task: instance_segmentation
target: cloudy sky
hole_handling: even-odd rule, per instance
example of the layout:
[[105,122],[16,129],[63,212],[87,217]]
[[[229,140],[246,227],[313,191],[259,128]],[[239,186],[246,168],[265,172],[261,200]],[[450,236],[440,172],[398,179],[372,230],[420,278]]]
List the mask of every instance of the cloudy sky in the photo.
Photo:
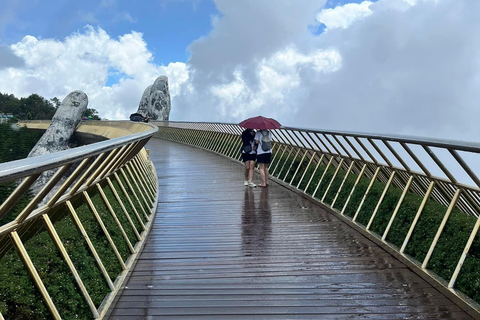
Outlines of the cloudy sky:
[[3,0],[0,15],[0,92],[14,94],[19,97],[37,93],[47,98],[57,97],[61,99],[74,90],[83,90],[89,96],[89,107],[97,109],[102,117],[110,119],[125,119],[136,110],[144,89],[159,75],[168,75],[172,100],[171,120],[237,122],[247,117],[261,115],[277,118],[284,125],[300,127],[381,133],[404,134],[476,141],[480,140],[480,21],[480,0],[381,0],[375,1],[331,0],[154,0],[147,1],[103,0],[70,1],[66,0]]

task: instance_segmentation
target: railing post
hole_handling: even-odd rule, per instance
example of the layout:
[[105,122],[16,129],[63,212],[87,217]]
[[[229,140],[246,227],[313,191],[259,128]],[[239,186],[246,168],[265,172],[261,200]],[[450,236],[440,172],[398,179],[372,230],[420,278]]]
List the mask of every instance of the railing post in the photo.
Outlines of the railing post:
[[448,286],[449,288],[453,288],[467,255],[474,240],[479,230],[480,226],[480,217],[477,217],[477,219],[472,231],[466,244],[452,276],[449,282]]
[[121,208],[131,227],[137,239],[138,240],[142,240],[142,238],[139,233],[135,226],[122,201],[117,192],[110,179],[111,178],[107,178],[107,181],[110,188]]
[[392,171],[392,172],[388,181],[384,188],[384,189],[381,196],[378,201],[373,213],[366,227],[366,230],[370,230],[370,228],[376,215],[383,200],[395,176],[396,171]]
[[380,171],[381,167],[379,165],[375,171],[375,172],[366,190],[358,207],[352,220],[355,221],[359,214],[366,198],[378,175]]
[[132,254],[136,252],[128,237],[115,212],[104,192],[102,188],[99,184],[95,184],[104,202],[115,221],[117,226],[121,232],[123,238],[127,244],[129,248],[129,249]]
[[339,195],[347,179],[355,164],[355,161],[351,161],[351,163],[346,173],[338,190],[337,191],[335,196],[331,204],[331,207],[334,208],[334,206]]
[[57,233],[48,215],[44,214],[42,217],[44,221],[51,238],[70,270],[80,290],[92,313],[95,318],[99,317],[98,312],[89,294],[82,281],[80,276],[77,271]]
[[330,156],[330,159],[325,169],[322,174],[321,178],[320,178],[312,195],[312,197],[316,197],[315,196],[322,182],[324,177],[328,170],[331,164],[333,159],[334,159],[334,156]]
[[393,222],[396,216],[411,185],[414,178],[414,177],[415,176],[411,175],[403,191],[395,209],[384,232],[382,236],[382,240],[385,240],[387,236]]
[[335,172],[330,180],[330,181],[321,199],[322,204],[323,203],[329,191],[332,184],[336,177],[344,162],[344,161],[343,157],[340,162],[335,171]]
[[296,188],[299,189],[299,187],[305,176],[305,175],[309,168],[313,160],[316,156],[316,152],[314,151],[311,156],[306,168],[305,169],[298,183],[297,182]]
[[66,205],[69,210],[74,222],[85,240],[89,248],[107,283],[111,291],[115,289],[114,285],[110,278],[107,271],[104,266],[102,261],[98,254],[85,229],[70,201],[66,201]]
[[352,195],[353,194],[356,187],[363,175],[367,166],[368,165],[364,164],[351,190],[341,211],[341,213],[343,216],[346,209]]
[[317,170],[321,164],[324,158],[325,154],[322,154],[319,160],[316,165],[314,170],[308,182],[304,191],[306,193],[317,171]]
[[56,308],[37,271],[26,250],[19,236],[16,231],[10,233],[13,244],[20,258],[27,269],[28,272],[32,278],[35,285],[38,289],[50,312],[55,320],[60,320],[61,317]]
[[122,268],[122,270],[126,270],[126,266],[118,250],[102,220],[92,201],[90,197],[86,191],[83,191],[83,195],[86,200],[89,207],[100,227],[106,236],[107,240],[109,243]]
[[425,195],[414,219],[411,225],[404,241],[400,250],[400,253],[403,253],[406,247],[418,221],[423,210],[432,192],[435,185],[435,181],[432,181],[430,184],[428,189]]

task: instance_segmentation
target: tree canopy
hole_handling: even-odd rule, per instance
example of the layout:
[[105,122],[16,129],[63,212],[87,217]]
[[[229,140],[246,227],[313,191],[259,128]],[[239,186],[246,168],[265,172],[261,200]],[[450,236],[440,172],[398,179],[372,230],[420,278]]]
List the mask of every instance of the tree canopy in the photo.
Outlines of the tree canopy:
[[88,118],[90,120],[100,120],[100,118],[96,109],[91,108],[87,108],[83,116]]
[[15,118],[25,120],[48,120],[52,118],[56,111],[56,106],[50,101],[36,94],[33,94],[26,98],[17,98],[12,94],[6,94],[0,93],[0,112],[13,114]]
[[[37,94],[32,94],[26,98],[17,98],[12,94],[4,93],[0,93],[0,113],[12,114],[16,118],[20,120],[50,120],[54,115],[61,102],[57,97],[48,100]],[[92,108],[87,108],[87,109],[83,116],[91,120],[100,120],[98,113],[98,111]]]

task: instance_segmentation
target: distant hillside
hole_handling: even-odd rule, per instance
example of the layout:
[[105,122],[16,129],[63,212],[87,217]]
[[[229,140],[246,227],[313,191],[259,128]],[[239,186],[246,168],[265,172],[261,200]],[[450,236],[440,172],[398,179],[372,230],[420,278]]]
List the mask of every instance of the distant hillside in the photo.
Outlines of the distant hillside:
[[30,151],[43,134],[43,132],[36,130],[30,130],[24,127],[18,128],[14,123],[0,123],[0,163],[26,158]]
[[50,120],[56,112],[56,108],[59,104],[59,100],[55,97],[50,101],[36,94],[33,94],[26,98],[17,98],[12,94],[8,94],[0,93],[0,113],[11,114],[17,119],[26,120]]
[[[48,100],[36,94],[32,94],[26,98],[17,98],[12,94],[0,93],[0,114],[12,114],[17,120],[50,120],[54,115],[58,106],[60,106],[61,101],[56,97]],[[98,113],[95,109],[88,108],[83,116],[92,120],[100,120]]]

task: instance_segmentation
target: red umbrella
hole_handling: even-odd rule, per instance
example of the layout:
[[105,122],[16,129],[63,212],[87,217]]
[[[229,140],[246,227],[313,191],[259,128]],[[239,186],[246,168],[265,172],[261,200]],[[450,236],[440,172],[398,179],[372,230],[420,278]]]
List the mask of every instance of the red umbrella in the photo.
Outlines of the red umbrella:
[[277,121],[275,119],[262,117],[263,116],[257,116],[245,120],[239,123],[239,126],[249,129],[258,129],[262,130],[267,129],[279,129],[282,125]]

